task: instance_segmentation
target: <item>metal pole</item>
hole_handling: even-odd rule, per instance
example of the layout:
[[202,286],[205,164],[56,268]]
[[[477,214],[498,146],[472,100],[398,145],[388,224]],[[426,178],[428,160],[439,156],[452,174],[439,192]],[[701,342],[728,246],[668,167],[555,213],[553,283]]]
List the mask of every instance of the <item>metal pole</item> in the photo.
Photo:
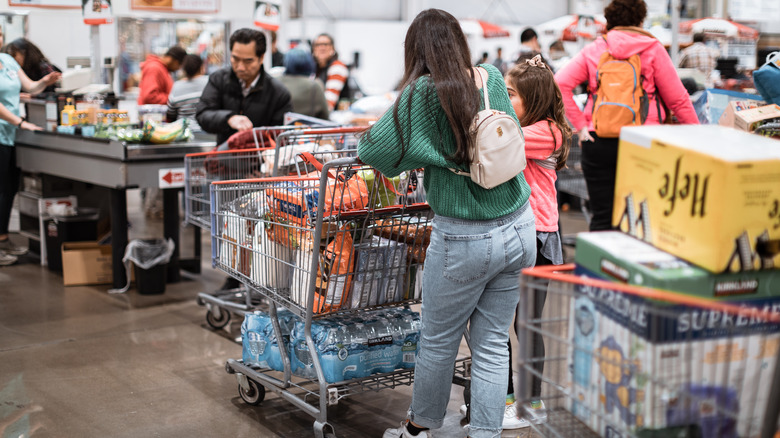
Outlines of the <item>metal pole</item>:
[[101,58],[99,25],[90,25],[90,40],[91,46],[90,55],[91,77],[91,83],[96,84],[102,83],[102,67]]
[[671,29],[672,37],[670,51],[671,60],[674,66],[678,66],[679,50],[679,32],[680,10],[680,0],[671,0]]

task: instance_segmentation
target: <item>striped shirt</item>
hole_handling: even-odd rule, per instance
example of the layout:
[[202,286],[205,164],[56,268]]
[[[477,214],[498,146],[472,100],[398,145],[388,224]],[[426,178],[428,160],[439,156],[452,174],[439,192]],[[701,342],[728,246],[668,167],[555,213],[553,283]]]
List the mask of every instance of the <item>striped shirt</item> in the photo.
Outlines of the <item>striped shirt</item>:
[[182,118],[188,118],[191,131],[201,131],[200,127],[195,118],[196,112],[196,108],[199,102],[203,90],[208,82],[208,75],[200,75],[192,79],[182,79],[175,82],[169,95],[167,116],[169,121],[173,121]]
[[349,75],[349,71],[346,65],[337,59],[331,62],[327,69],[326,76],[324,82],[326,99],[330,111],[332,111],[336,108],[340,95],[346,84]]

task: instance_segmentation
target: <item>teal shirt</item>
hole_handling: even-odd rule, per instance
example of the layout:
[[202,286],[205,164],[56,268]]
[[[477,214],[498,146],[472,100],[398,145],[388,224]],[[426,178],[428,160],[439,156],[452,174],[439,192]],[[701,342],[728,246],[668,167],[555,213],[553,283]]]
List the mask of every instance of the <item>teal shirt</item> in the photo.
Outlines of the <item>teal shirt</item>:
[[[374,167],[387,176],[393,177],[407,170],[424,168],[424,183],[428,202],[435,213],[444,216],[472,220],[490,220],[506,215],[515,211],[529,199],[531,190],[522,173],[513,179],[492,189],[485,189],[473,182],[469,177],[455,174],[448,169],[458,167],[446,158],[455,151],[456,144],[454,135],[429,77],[423,77],[418,80],[413,94],[410,86],[403,90],[400,97],[398,114],[404,137],[406,148],[403,158],[396,167],[402,152],[400,139],[393,120],[393,108],[389,109],[360,141],[358,147],[358,155],[363,162]],[[487,81],[491,108],[505,112],[517,119],[508,96],[502,75],[493,65],[481,64],[489,74]],[[411,98],[411,116],[408,106]]]
[[[3,64],[0,68],[0,103],[15,115],[19,116],[19,107],[21,87],[21,83],[18,74],[20,67],[13,57],[4,53],[0,53],[0,64]],[[7,146],[14,146],[17,127],[5,121],[0,119],[0,144]]]

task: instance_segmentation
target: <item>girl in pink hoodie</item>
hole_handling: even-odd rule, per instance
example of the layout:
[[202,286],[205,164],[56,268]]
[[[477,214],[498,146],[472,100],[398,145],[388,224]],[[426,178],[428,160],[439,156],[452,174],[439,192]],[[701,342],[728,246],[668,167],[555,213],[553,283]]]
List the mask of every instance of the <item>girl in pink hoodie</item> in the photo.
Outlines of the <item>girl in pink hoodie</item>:
[[[672,112],[681,124],[698,124],[698,120],[688,95],[677,74],[669,56],[661,43],[640,27],[647,14],[647,8],[644,0],[614,0],[605,9],[604,14],[607,21],[607,36],[599,38],[583,48],[555,77],[562,93],[567,117],[579,135],[579,142],[582,147],[582,166],[588,189],[590,208],[593,214],[590,224],[590,230],[612,229],[611,225],[618,144],[618,138],[600,138],[594,132],[591,119],[593,101],[598,87],[597,78],[597,68],[601,55],[608,50],[614,58],[625,59],[634,54],[640,54],[642,85],[650,99],[646,124],[658,124],[667,118],[663,106],[657,100],[657,96]],[[589,97],[585,111],[581,111],[573,99],[573,89],[586,81]]]
[[[537,253],[536,265],[558,265],[563,263],[562,245],[558,228],[558,207],[555,183],[557,178],[556,171],[564,167],[568,156],[572,132],[565,118],[561,92],[556,84],[552,70],[544,64],[539,54],[514,66],[504,77],[510,99],[523,131],[527,163],[524,175],[531,188],[530,203],[536,218]],[[512,378],[512,358],[510,345],[510,368],[504,423],[504,429],[515,429],[528,426],[528,420],[518,418]],[[522,407],[527,411],[525,417],[537,422],[544,419],[544,404],[539,398],[541,394],[541,380],[534,376],[532,380],[532,401]],[[546,291],[536,290],[534,300],[534,318],[540,318],[546,297]],[[535,333],[532,340],[533,358],[544,358],[545,352],[542,337]],[[534,362],[534,367],[539,374],[543,374],[543,361]]]

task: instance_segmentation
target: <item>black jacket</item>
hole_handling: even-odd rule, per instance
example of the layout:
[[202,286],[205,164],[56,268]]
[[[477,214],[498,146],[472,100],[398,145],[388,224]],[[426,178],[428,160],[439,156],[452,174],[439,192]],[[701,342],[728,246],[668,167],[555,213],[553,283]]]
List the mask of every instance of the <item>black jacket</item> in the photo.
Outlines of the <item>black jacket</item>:
[[208,83],[204,89],[197,107],[196,118],[201,128],[206,132],[217,134],[217,143],[221,144],[236,131],[229,126],[227,122],[232,115],[245,115],[250,119],[255,127],[272,126],[282,125],[284,113],[292,111],[291,97],[287,89],[278,81],[267,74],[261,66],[260,77],[255,86],[245,98],[242,93],[240,82],[230,67],[226,67],[210,75]]

